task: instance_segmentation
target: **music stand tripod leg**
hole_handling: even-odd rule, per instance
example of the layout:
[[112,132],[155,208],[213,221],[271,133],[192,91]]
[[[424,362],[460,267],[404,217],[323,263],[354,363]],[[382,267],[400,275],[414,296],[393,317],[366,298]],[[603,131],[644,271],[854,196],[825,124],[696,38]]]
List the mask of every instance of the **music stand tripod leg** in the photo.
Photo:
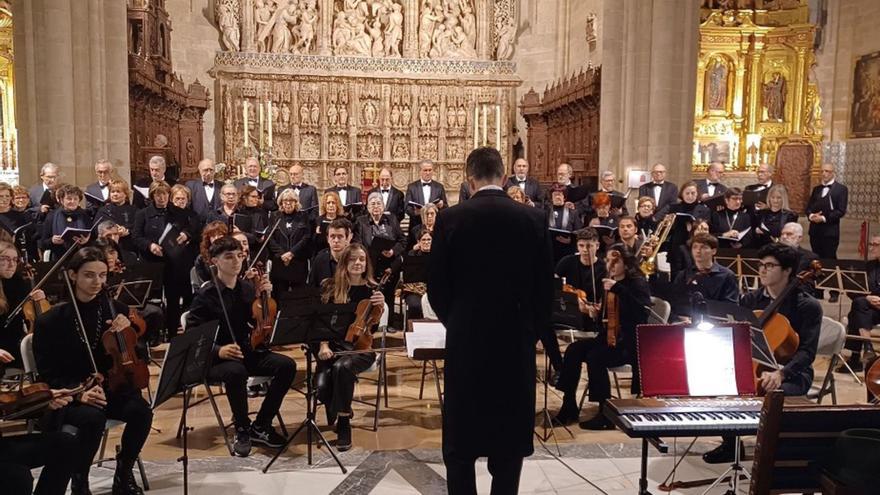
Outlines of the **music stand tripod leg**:
[[733,438],[735,443],[734,450],[734,461],[701,495],[706,495],[716,486],[717,486],[727,478],[728,474],[730,475],[729,482],[730,487],[725,495],[734,495],[738,492],[739,480],[740,475],[744,475],[747,479],[751,480],[751,477],[741,464],[741,458],[740,437],[737,436]]

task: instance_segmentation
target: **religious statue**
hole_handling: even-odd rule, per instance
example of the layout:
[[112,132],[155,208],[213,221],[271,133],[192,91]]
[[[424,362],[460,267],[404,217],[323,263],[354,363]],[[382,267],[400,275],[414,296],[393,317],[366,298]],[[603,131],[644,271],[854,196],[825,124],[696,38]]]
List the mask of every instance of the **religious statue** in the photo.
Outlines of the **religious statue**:
[[295,48],[299,53],[310,53],[316,36],[315,26],[318,21],[318,12],[313,8],[308,8],[300,14],[299,35],[300,37]]
[[329,104],[326,111],[328,123],[331,126],[335,126],[337,123],[338,113],[335,104]]
[[439,125],[439,110],[436,104],[431,106],[429,113],[429,119],[428,119],[430,127],[435,128]]
[[366,125],[375,125],[377,116],[377,112],[375,104],[369,100],[364,103],[363,108],[363,120]]
[[312,126],[318,126],[319,124],[320,109],[318,103],[313,101],[311,105],[310,114],[310,119]]
[[385,38],[384,55],[387,57],[401,57],[400,44],[403,33],[403,27],[404,17],[401,11],[403,6],[396,3],[392,5],[392,11],[388,16],[388,24],[385,30]]
[[503,25],[499,31],[496,53],[496,60],[508,60],[512,57],[516,34],[516,30],[513,19],[509,19],[508,22]]
[[300,126],[306,126],[310,125],[310,119],[308,102],[304,101],[300,109]]
[[348,111],[346,106],[341,104],[338,111],[339,115],[339,122],[341,126],[346,126],[348,123]]
[[467,38],[468,46],[473,47],[475,51],[477,34],[476,33],[476,20],[472,8],[469,3],[464,2],[461,8],[461,26]]
[[375,58],[381,58],[384,54],[384,43],[382,27],[379,19],[375,19],[371,25],[370,24],[369,33],[372,41],[371,56]]
[[409,105],[403,105],[401,112],[401,126],[409,126],[411,121],[412,113]]
[[427,58],[430,53],[435,27],[435,25],[443,19],[442,8],[439,4],[432,7],[429,3],[425,3],[422,8],[422,12],[420,16],[420,21],[418,31],[418,36],[419,58]]
[[271,21],[273,13],[270,6],[268,6],[266,0],[256,0],[255,7],[254,16],[257,28],[258,37],[257,38],[257,50],[261,52],[265,52],[269,43],[268,37],[271,35]]
[[281,120],[283,128],[286,130],[289,126],[291,110],[286,102],[282,105],[281,114]]
[[419,125],[422,127],[428,127],[428,110],[426,104],[421,104],[419,111]]
[[728,68],[722,61],[717,58],[713,58],[712,64],[707,73],[705,85],[705,107],[709,110],[726,110],[727,95],[728,87]]
[[467,112],[464,105],[459,105],[456,118],[458,126],[462,128],[466,127],[467,117]]
[[240,35],[238,22],[235,17],[235,13],[230,5],[222,5],[220,15],[219,24],[222,34],[221,40],[224,46],[227,51],[240,51]]
[[770,81],[764,83],[762,93],[763,101],[763,105],[766,110],[768,120],[783,120],[786,100],[786,82],[781,73],[775,72]]
[[597,17],[596,13],[592,12],[587,16],[586,29],[586,40],[588,44],[593,43],[597,41],[597,28],[596,23]]
[[399,125],[400,121],[400,109],[399,105],[395,104],[391,107],[390,117],[390,121],[391,125],[395,127]]

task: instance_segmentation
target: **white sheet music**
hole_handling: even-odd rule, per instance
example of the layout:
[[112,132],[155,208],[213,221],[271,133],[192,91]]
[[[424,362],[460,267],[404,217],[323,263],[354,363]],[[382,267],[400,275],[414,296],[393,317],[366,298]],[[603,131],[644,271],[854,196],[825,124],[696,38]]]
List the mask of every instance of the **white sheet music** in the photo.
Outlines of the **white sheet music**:
[[443,324],[438,321],[430,321],[428,322],[412,322],[413,331],[405,333],[405,337],[408,357],[413,357],[415,349],[445,349],[446,330]]
[[715,327],[707,330],[702,330],[695,328],[685,328],[684,335],[685,358],[687,373],[689,395],[696,396],[738,395],[735,373],[735,365],[733,341],[733,331],[731,327]]

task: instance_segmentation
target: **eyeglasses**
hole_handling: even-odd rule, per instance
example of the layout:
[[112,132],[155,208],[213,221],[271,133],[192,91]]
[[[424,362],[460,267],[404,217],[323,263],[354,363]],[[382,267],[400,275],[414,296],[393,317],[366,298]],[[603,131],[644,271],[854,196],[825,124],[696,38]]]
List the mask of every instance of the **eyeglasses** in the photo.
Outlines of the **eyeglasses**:
[[757,265],[759,270],[770,270],[777,267],[781,267],[782,266],[778,263],[768,262],[764,263],[760,263]]
[[0,264],[6,264],[13,265],[18,263],[18,257],[0,256]]

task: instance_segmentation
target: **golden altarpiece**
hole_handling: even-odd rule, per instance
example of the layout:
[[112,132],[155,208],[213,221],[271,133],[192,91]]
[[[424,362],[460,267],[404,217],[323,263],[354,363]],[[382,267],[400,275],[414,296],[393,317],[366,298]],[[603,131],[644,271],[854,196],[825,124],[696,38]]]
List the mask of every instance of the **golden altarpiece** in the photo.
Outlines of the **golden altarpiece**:
[[17,162],[17,149],[14,104],[13,47],[13,19],[7,1],[0,1],[0,167],[3,180],[17,180],[18,171]]
[[695,111],[693,170],[702,170],[712,161],[722,161],[730,171],[752,171],[761,163],[776,164],[776,180],[787,185],[793,207],[801,206],[809,192],[809,183],[802,178],[808,174],[816,174],[820,162],[821,120],[817,86],[810,76],[813,64],[815,27],[809,23],[808,0],[704,0],[701,10],[700,40]]
[[303,164],[307,181],[321,188],[330,186],[335,166],[349,167],[349,176],[367,186],[381,166],[393,168],[395,186],[402,187],[417,176],[417,163],[424,158],[435,161],[435,176],[454,195],[463,179],[464,158],[475,145],[495,146],[507,159],[514,91],[520,82],[511,59],[515,43],[517,20],[515,0],[217,0],[215,16],[223,50],[217,54],[214,67],[219,159],[226,162],[226,176],[237,175],[246,155],[259,154],[268,174],[296,163]]

